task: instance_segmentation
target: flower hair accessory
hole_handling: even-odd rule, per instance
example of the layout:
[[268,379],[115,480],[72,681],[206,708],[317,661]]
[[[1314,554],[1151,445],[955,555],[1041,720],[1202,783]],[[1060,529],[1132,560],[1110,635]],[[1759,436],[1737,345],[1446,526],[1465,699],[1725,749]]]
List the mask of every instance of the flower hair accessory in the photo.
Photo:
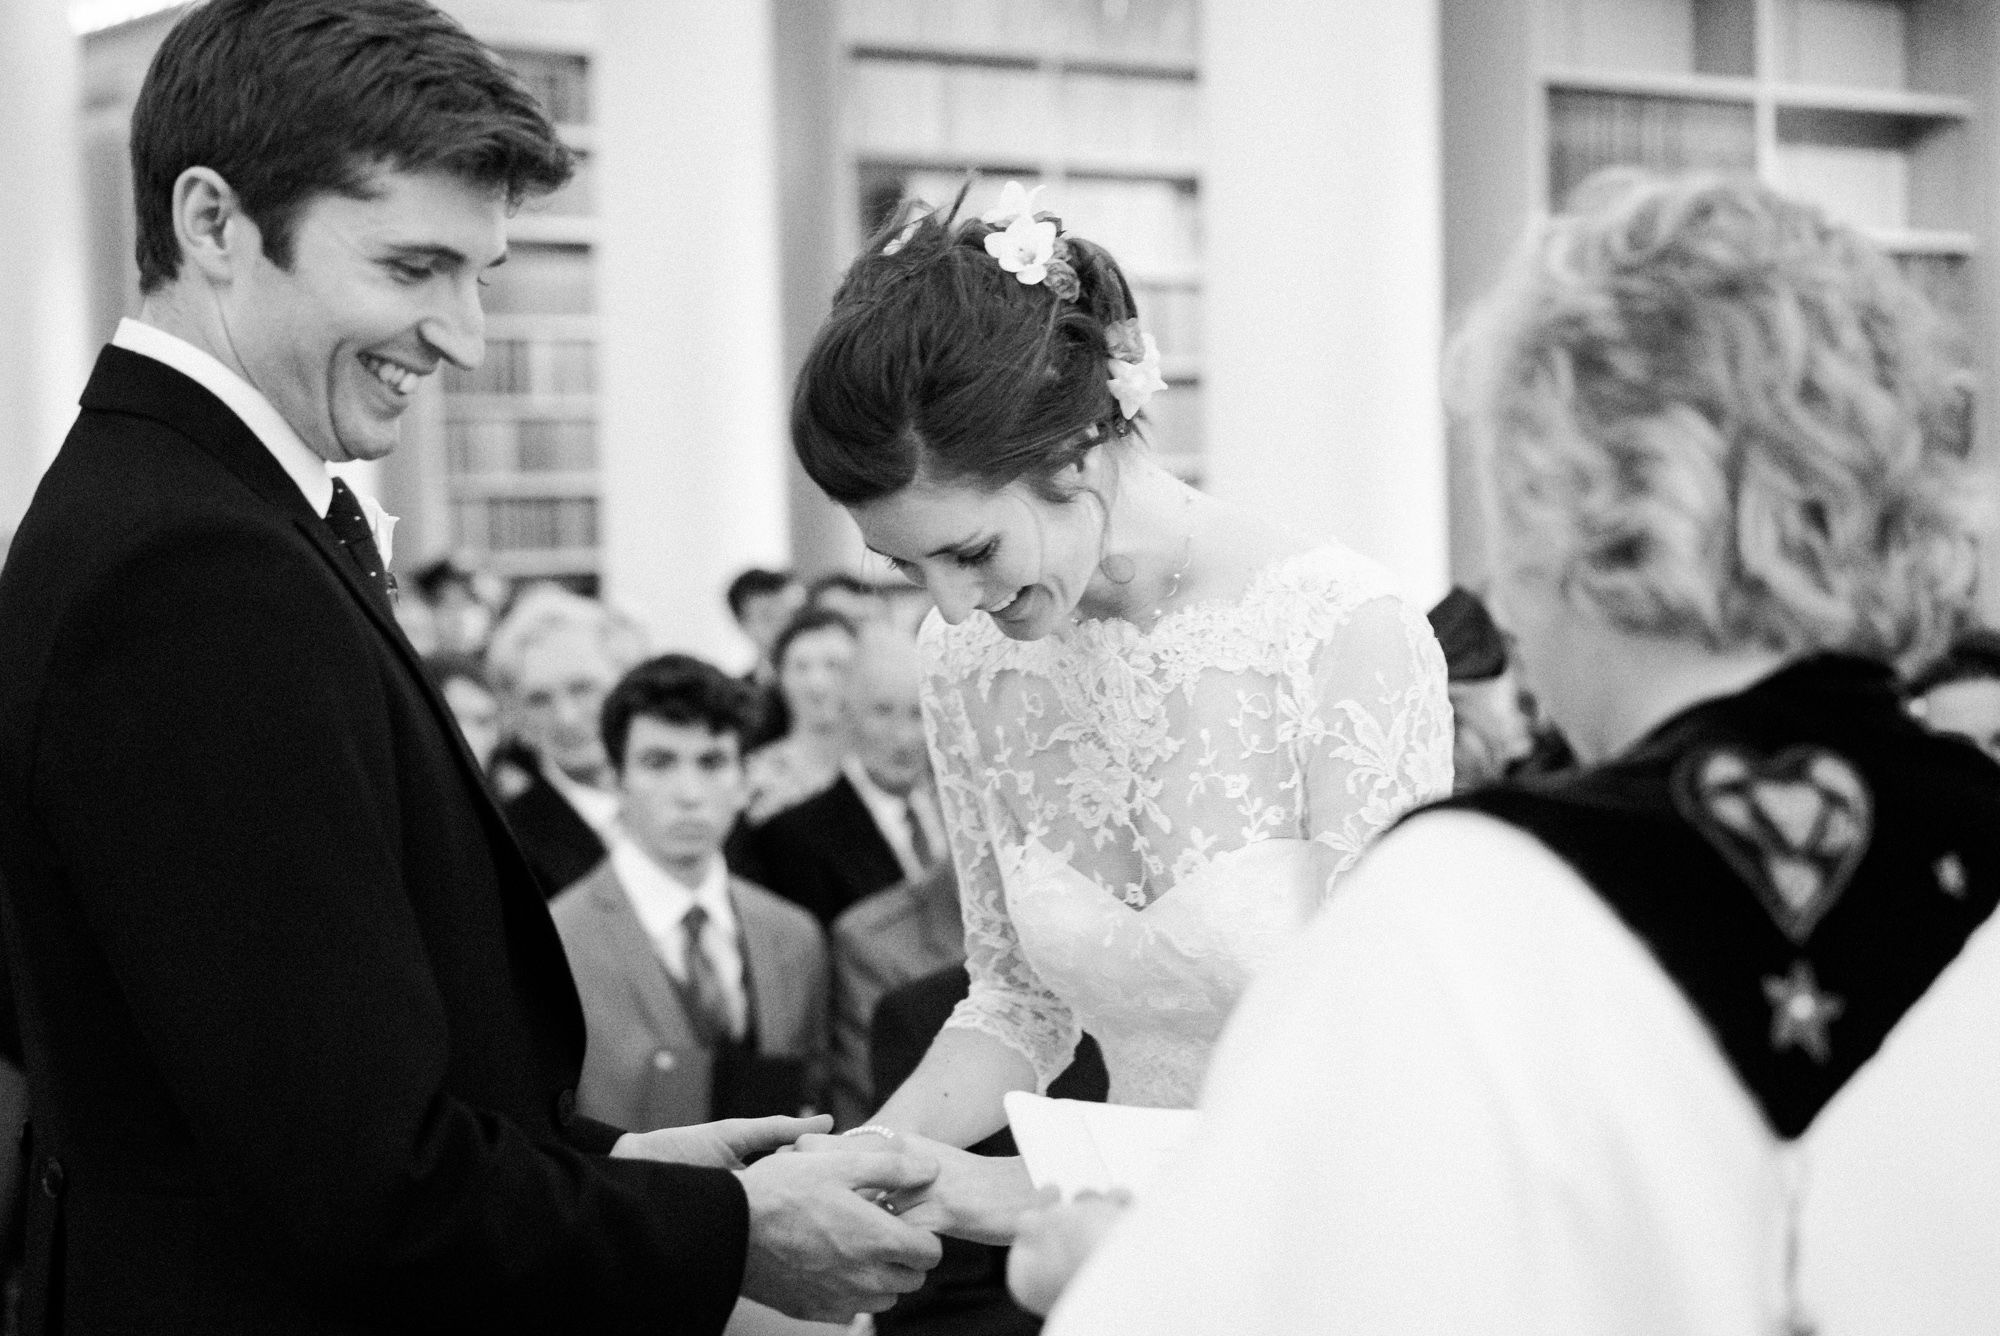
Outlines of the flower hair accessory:
[[1023,188],[1018,181],[1008,181],[996,205],[981,215],[981,220],[1001,230],[990,233],[984,239],[985,250],[1024,285],[1046,285],[1060,300],[1075,301],[1081,293],[1080,279],[1068,258],[1070,248],[1062,238],[1058,219],[1036,213],[1035,200],[1045,187]]
[[1130,421],[1148,403],[1155,393],[1168,388],[1161,370],[1161,357],[1153,335],[1141,331],[1138,319],[1134,318],[1112,324],[1105,329],[1110,356],[1105,363],[1109,372],[1109,387],[1125,420]]

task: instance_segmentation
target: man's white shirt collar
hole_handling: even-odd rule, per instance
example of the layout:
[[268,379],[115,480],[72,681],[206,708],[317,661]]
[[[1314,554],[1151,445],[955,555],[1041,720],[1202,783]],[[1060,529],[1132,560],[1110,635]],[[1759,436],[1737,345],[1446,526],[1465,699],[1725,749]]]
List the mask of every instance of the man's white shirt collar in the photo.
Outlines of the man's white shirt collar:
[[543,772],[550,784],[592,829],[609,842],[615,830],[619,801],[618,795],[577,782],[554,763],[545,760],[541,763]]
[[[310,449],[268,399],[255,387],[210,354],[184,339],[131,317],[121,318],[111,342],[114,346],[154,359],[190,378],[216,396],[257,437],[293,481],[316,514],[325,518],[333,497],[333,478],[324,460]],[[395,516],[387,515],[373,497],[355,493],[370,524],[377,547],[385,565],[391,561]]]
[[622,829],[614,826],[609,837],[611,868],[668,972],[677,980],[686,981],[684,920],[690,906],[701,905],[709,920],[703,940],[729,1001],[733,1031],[742,1034],[747,1011],[742,952],[733,946],[740,941],[736,916],[728,890],[728,871],[720,853],[712,854],[700,885],[691,888],[664,870]]

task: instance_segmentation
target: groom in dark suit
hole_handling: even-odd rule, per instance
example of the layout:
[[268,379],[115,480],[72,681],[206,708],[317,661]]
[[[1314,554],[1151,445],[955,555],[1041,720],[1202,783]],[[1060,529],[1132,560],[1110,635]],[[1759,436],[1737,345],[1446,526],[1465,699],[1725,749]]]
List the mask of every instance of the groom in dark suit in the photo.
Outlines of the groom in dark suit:
[[22,523],[0,587],[0,880],[31,1093],[31,1200],[23,1317],[30,1332],[718,1332],[740,1292],[801,1316],[841,1318],[915,1287],[937,1244],[858,1195],[924,1184],[936,1167],[902,1155],[776,1155],[731,1167],[818,1124],[787,1118],[630,1134],[576,1115],[584,1030],[576,993],[538,888],[391,610],[386,521],[326,472],[327,463],[387,454],[413,390],[442,362],[471,367],[483,353],[478,278],[503,258],[508,208],[566,178],[570,158],[521,86],[455,24],[419,0],[212,0],[184,16],[158,53],[134,112],[132,143],[144,307],[99,358],[75,426]]

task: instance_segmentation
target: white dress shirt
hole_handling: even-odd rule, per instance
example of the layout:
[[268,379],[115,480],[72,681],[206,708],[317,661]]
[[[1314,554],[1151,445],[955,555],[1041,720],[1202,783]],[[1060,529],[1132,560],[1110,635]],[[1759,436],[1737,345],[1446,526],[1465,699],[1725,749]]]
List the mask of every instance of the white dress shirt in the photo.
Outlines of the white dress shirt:
[[617,794],[580,783],[572,778],[555,763],[544,761],[541,766],[544,775],[555,790],[590,827],[609,845],[617,833],[616,820],[620,801]]
[[842,771],[854,788],[894,853],[907,878],[920,877],[927,868],[916,856],[907,823],[912,814],[921,826],[934,863],[949,854],[944,842],[944,832],[935,797],[926,784],[920,784],[905,797],[892,794],[875,783],[858,760],[850,755],[842,760]]
[[[324,519],[333,500],[333,478],[324,459],[311,450],[263,393],[208,353],[177,336],[128,316],[119,322],[111,345],[157,360],[193,380],[214,395],[249,428],[291,478],[315,512]],[[384,511],[373,497],[355,493],[369,524],[378,550],[386,567],[392,557],[393,531],[398,519]]]
[[1799,1295],[1822,1336],[1987,1336],[2000,1330],[2000,1024],[2000,920],[1987,922],[1805,1134],[1790,1146],[1775,1138],[1696,1014],[1647,949],[1561,858],[1527,834],[1476,814],[1426,814],[1382,838],[1287,957],[1254,983],[1225,1031],[1208,1075],[1196,1143],[1113,1231],[1055,1309],[1050,1336],[1191,1336],[1210,1333],[1541,1336],[1761,1336],[1782,1330],[1788,1183],[1798,1183]]
[[741,1038],[747,1026],[748,1003],[739,927],[728,892],[728,873],[721,855],[712,855],[700,885],[691,888],[664,870],[625,833],[614,827],[609,839],[611,867],[669,975],[682,984],[687,981],[685,916],[691,906],[700,905],[708,917],[701,941],[704,953],[720,982],[728,1009],[732,1036]]

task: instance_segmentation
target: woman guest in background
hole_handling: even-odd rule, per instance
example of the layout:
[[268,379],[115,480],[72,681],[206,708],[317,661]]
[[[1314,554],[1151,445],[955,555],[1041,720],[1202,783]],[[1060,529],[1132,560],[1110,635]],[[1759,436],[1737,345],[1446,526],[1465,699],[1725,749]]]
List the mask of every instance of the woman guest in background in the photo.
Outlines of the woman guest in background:
[[745,764],[750,795],[744,818],[757,824],[826,788],[834,780],[849,746],[844,700],[846,676],[858,639],[854,624],[838,612],[808,607],[793,618],[775,640],[772,656],[777,672],[777,685],[789,722],[785,735],[753,751]]
[[2000,925],[2000,768],[1965,742],[1928,733],[1899,707],[1891,666],[1936,653],[1966,613],[1974,573],[1965,407],[1922,301],[1862,239],[1750,182],[1616,177],[1589,184],[1573,212],[1546,225],[1458,340],[1457,404],[1483,453],[1497,618],[1512,633],[1528,683],[1584,760],[1584,770],[1464,796],[1414,817],[1376,846],[1296,953],[1252,989],[1218,1054],[1193,1155],[1120,1223],[1055,1311],[1054,1333],[1932,1333],[2000,1332]]
[[[812,480],[854,516],[869,547],[933,596],[940,614],[924,625],[924,710],[964,906],[971,991],[918,1069],[870,1122],[881,1133],[965,1147],[1002,1127],[1004,1093],[1042,1088],[1067,1065],[1082,1027],[1101,1043],[1114,1102],[1176,1107],[1192,1105],[1215,1039],[1252,972],[1303,924],[1374,835],[1413,804],[1448,791],[1450,735],[1443,662],[1424,618],[1395,595],[1386,573],[1339,544],[1301,537],[1194,491],[1143,449],[1141,407],[1163,383],[1157,349],[1110,254],[1063,228],[1013,183],[981,219],[926,213],[880,239],[852,266],[800,375],[792,418],[795,449]],[[963,1237],[1004,1242],[1030,1195],[1019,1161],[962,1156],[922,1219]]]

